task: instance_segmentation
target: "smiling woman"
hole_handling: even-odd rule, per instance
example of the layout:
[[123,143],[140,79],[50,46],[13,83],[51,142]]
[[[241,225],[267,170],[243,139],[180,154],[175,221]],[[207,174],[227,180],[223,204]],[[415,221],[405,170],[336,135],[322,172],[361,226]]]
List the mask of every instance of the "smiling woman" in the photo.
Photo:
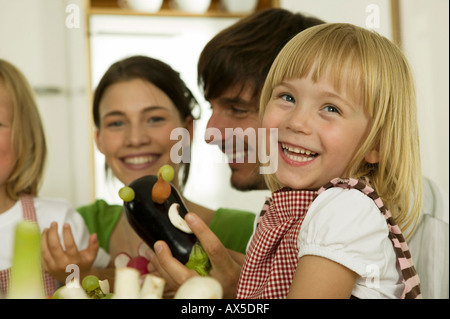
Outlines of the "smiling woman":
[[[95,141],[99,150],[105,157],[105,167],[119,180],[126,185],[143,176],[156,174],[162,165],[169,164],[174,167],[175,175],[172,184],[182,190],[189,173],[189,163],[177,164],[171,161],[170,155],[171,147],[178,142],[170,139],[171,132],[176,128],[186,129],[192,136],[193,118],[192,111],[197,105],[195,98],[175,70],[168,65],[158,60],[143,56],[133,56],[114,63],[106,72],[100,81],[95,91],[93,105],[93,115],[95,126]],[[94,203],[78,209],[85,219],[90,231],[97,234],[101,245],[113,256],[123,252],[134,257],[142,240],[132,229],[124,216],[121,205],[111,205],[100,199]],[[213,211],[184,199],[189,210],[194,211],[206,220],[213,216]]]
[[[175,105],[169,97],[155,85],[142,79],[134,79],[124,82],[119,82],[111,85],[105,91],[99,107],[100,115],[100,127],[96,132],[95,138],[98,148],[105,156],[106,161],[113,171],[117,178],[127,185],[136,179],[144,175],[154,174],[162,165],[170,162],[170,151],[175,142],[168,139],[172,130],[178,127],[184,127],[192,132],[192,117],[182,120]],[[179,185],[177,173],[174,183]]]

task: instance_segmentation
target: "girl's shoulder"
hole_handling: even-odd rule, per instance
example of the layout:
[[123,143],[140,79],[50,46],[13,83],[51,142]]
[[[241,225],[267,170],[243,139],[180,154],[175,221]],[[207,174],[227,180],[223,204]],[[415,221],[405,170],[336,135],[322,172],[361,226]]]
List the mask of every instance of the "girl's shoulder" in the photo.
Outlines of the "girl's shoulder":
[[64,198],[48,197],[34,197],[33,199],[35,207],[36,206],[47,206],[51,208],[54,207],[59,208],[64,207],[73,208],[73,206],[69,201]]
[[327,211],[341,210],[344,208],[347,213],[359,211],[357,210],[364,207],[372,211],[372,210],[380,213],[380,211],[373,199],[357,189],[351,188],[331,187],[320,192],[311,204],[309,210],[316,210],[326,208]]
[[34,197],[33,202],[36,213],[37,219],[41,227],[48,227],[53,221],[58,223],[59,226],[65,223],[69,223],[73,226],[75,224],[80,224],[82,221],[80,214],[78,214],[73,205],[67,200],[62,198],[40,197]]
[[[308,236],[323,237],[323,240],[334,238],[343,238],[348,237],[348,240],[354,240],[358,237],[362,237],[369,233],[378,233],[380,237],[387,236],[388,231],[386,220],[373,200],[362,192],[356,189],[348,189],[337,187],[332,187],[321,192],[311,204],[302,225],[301,232],[309,232]],[[343,232],[352,235],[342,236]]]

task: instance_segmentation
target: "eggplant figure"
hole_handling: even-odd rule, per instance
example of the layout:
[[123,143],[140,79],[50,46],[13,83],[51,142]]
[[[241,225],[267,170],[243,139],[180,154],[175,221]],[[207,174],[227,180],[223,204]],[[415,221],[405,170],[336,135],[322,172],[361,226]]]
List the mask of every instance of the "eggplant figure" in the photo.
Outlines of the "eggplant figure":
[[[123,188],[119,191],[119,195],[124,201],[123,205],[126,216],[129,223],[136,232],[146,243],[149,247],[153,247],[154,243],[159,240],[165,241],[168,245],[174,257],[188,267],[195,270],[201,275],[207,275],[211,266],[208,257],[195,236],[184,221],[184,217],[188,211],[179,193],[173,185],[164,180],[161,176],[148,175],[140,178],[134,181],[128,186]],[[166,183],[170,185],[170,192],[165,195],[163,199],[156,200],[152,193],[157,193],[154,189],[156,183]],[[169,187],[164,184],[164,188]]]

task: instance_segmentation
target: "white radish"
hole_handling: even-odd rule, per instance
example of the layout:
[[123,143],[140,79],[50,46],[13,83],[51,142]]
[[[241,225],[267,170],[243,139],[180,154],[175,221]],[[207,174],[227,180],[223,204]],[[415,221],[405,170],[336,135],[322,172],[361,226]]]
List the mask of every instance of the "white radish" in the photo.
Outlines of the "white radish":
[[99,280],[99,286],[101,290],[105,295],[110,293],[110,287],[109,282],[106,278],[105,280]]
[[173,299],[222,299],[223,295],[223,290],[221,284],[215,279],[211,277],[196,276],[190,278],[181,285],[175,295]]
[[168,213],[168,215],[169,219],[174,226],[182,231],[186,233],[192,234],[193,232],[192,231],[183,218],[179,215],[179,211],[178,210],[179,204],[175,203],[173,203],[170,207]]
[[120,252],[122,253],[117,254],[115,258],[114,259],[114,264],[115,268],[119,268],[126,267],[131,259],[131,256],[124,252]]
[[77,285],[68,285],[61,287],[58,291],[58,295],[59,295],[61,299],[89,299],[88,295],[87,294],[83,288],[79,284]]
[[147,258],[146,253],[147,250],[151,248],[144,242],[141,242],[138,247],[138,256],[144,257]]
[[140,280],[139,282],[140,272],[133,268],[125,267],[120,268],[116,268],[115,275],[114,290],[114,294],[113,299],[135,299],[139,298],[140,292]]
[[141,290],[140,295],[142,299],[153,299],[158,298],[158,299],[162,298],[164,290],[165,282],[164,278],[159,277],[149,274],[148,274],[144,276],[144,282],[143,282]]

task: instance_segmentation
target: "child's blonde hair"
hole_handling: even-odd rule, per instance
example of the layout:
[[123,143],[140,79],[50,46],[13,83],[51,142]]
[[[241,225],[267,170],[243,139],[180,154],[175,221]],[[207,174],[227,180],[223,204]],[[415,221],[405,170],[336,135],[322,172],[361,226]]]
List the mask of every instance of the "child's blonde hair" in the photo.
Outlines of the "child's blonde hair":
[[[361,178],[368,177],[385,204],[403,230],[414,229],[419,217],[422,203],[422,177],[420,160],[415,88],[411,71],[405,56],[397,46],[384,37],[374,32],[349,24],[338,23],[314,26],[296,35],[281,51],[271,67],[261,94],[260,115],[263,116],[267,104],[270,100],[273,88],[284,80],[307,77],[311,72],[313,81],[317,81],[324,77],[331,79],[337,92],[343,87],[351,88],[354,99],[361,98],[371,119],[369,134],[347,168],[345,177]],[[365,160],[365,154],[372,149],[378,149],[380,157],[378,164],[368,164]],[[273,175],[265,175],[266,181],[272,191],[282,186]],[[411,198],[415,200],[410,208]]]
[[0,85],[4,86],[9,94],[11,99],[13,108],[12,131],[12,144],[17,156],[17,161],[11,174],[6,182],[6,190],[7,196],[14,200],[19,198],[20,193],[25,193],[37,196],[44,170],[47,152],[45,137],[43,127],[33,92],[27,80],[20,70],[10,63],[4,60],[0,59]]

